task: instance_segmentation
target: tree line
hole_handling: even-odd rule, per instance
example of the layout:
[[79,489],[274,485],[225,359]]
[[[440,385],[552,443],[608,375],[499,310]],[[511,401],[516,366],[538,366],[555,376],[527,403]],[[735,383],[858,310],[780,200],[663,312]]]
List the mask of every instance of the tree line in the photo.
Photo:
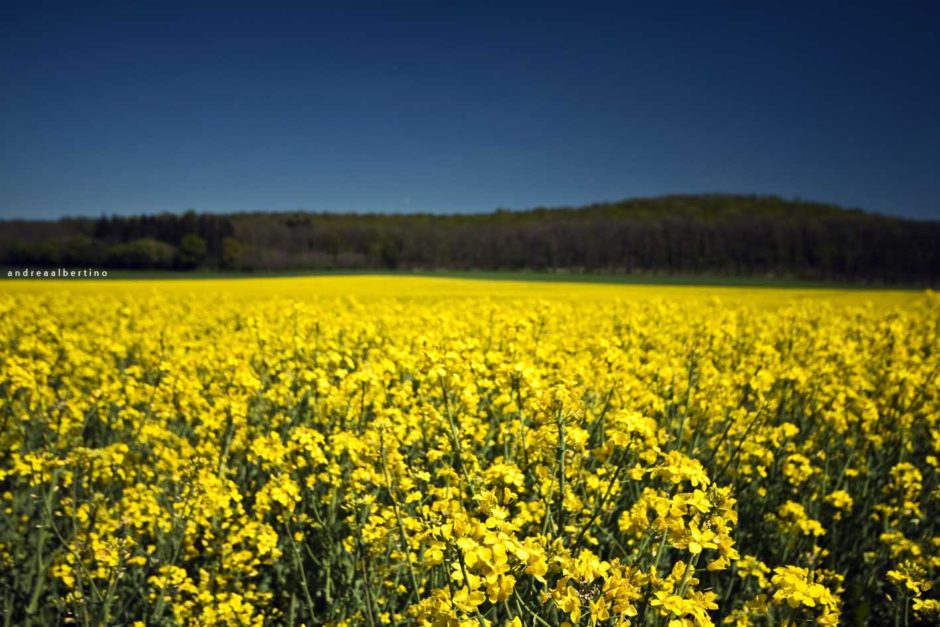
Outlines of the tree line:
[[9,266],[51,267],[72,266],[124,269],[222,269],[248,271],[355,269],[464,270],[559,270],[593,272],[703,274],[935,285],[940,281],[940,222],[911,220],[867,213],[826,204],[762,196],[716,195],[678,195],[585,206],[465,215],[407,214],[338,214],[299,212],[220,214],[197,213],[66,218],[55,221],[16,220],[0,222],[0,263]]

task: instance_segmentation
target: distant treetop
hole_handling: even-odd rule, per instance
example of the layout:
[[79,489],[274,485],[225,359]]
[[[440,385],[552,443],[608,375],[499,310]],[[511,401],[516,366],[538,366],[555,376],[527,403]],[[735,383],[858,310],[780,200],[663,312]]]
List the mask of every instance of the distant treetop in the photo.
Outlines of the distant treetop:
[[702,194],[629,199],[577,207],[539,208],[518,211],[502,209],[480,214],[413,214],[274,212],[219,214],[196,213],[68,218],[53,221],[12,220],[0,222],[0,264],[47,267],[65,265],[122,268],[214,268],[254,270],[389,269],[440,270],[559,270],[590,272],[707,274],[936,285],[940,279],[940,222],[889,217],[823,203],[756,195]]

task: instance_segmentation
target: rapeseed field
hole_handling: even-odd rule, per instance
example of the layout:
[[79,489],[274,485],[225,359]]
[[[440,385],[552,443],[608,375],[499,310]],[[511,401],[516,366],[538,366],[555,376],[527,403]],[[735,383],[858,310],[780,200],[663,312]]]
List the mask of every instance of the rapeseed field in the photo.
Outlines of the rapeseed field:
[[97,281],[8,281],[0,285],[0,611],[6,624],[239,625],[658,625],[937,624],[940,616],[940,299],[934,293],[562,284],[372,276],[242,280]]

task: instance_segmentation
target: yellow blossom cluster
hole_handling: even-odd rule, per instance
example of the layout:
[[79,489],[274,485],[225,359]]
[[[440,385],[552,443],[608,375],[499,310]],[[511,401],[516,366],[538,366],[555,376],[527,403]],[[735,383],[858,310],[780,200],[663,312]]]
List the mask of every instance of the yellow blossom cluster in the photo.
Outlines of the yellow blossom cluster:
[[464,292],[452,281],[366,277],[260,282],[187,281],[146,283],[8,284],[0,296],[0,614],[13,624],[275,625],[613,625],[932,624],[940,618],[940,300],[934,294],[818,293],[724,290],[601,286],[513,285],[479,282]]

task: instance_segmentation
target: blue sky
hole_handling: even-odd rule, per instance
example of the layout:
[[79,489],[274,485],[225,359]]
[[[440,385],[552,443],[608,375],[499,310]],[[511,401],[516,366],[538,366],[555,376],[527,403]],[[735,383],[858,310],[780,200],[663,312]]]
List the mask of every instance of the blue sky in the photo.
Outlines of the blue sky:
[[256,3],[7,3],[0,20],[0,217],[37,217],[196,210],[209,211],[281,210],[466,212],[576,204],[669,193],[704,192],[767,193],[840,203],[889,214],[940,219],[940,21],[932,3],[698,2],[656,3]]

